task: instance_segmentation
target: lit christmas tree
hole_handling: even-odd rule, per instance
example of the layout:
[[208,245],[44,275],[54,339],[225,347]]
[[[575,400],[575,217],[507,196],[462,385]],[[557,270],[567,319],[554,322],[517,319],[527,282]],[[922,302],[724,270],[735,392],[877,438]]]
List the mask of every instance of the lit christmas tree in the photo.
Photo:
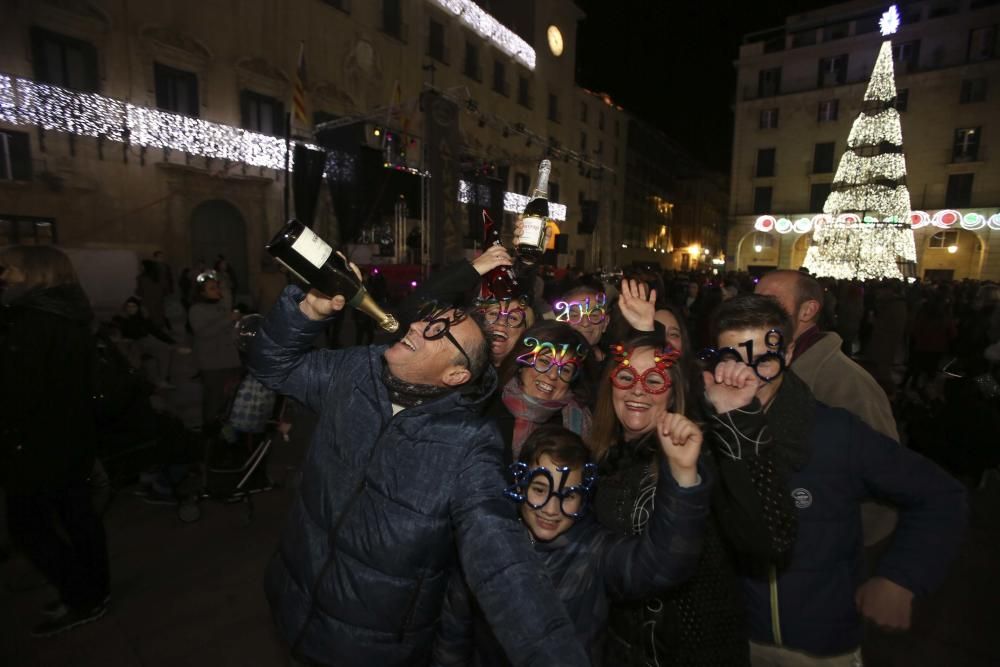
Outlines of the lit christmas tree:
[[[831,220],[817,224],[803,266],[815,275],[846,279],[903,278],[900,264],[913,264],[917,258],[910,218],[910,196],[905,184],[906,171],[899,114],[895,107],[896,94],[891,39],[882,43],[864,98],[862,110],[853,125],[824,209]],[[895,5],[882,16],[880,24],[884,37],[893,34],[899,26],[899,15]]]

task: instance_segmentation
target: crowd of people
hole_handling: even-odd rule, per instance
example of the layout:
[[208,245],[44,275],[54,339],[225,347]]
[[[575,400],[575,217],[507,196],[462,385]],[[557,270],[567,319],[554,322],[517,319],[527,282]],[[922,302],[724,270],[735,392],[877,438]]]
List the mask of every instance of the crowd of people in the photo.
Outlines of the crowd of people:
[[[864,623],[898,631],[909,628],[913,599],[939,587],[964,538],[967,487],[1000,461],[987,438],[962,457],[939,440],[910,436],[915,415],[948,407],[957,386],[996,414],[1000,286],[970,282],[938,284],[817,280],[797,271],[715,276],[633,266],[619,281],[571,270],[558,279],[534,267],[519,273],[524,293],[500,299],[484,288],[484,276],[514,260],[500,247],[439,271],[392,308],[403,326],[393,339],[356,325],[356,347],[342,345],[345,298],[312,292],[269,267],[264,319],[242,361],[233,340],[235,283],[221,270],[181,275],[178,288],[187,304],[189,332],[171,331],[155,302],[163,258],[144,263],[136,297],[127,302],[115,326],[146,356],[152,381],[167,390],[171,380],[162,347],[190,340],[204,388],[204,415],[217,415],[246,368],[260,384],[318,415],[288,520],[264,582],[276,625],[294,665],[860,665]],[[83,419],[87,370],[48,363],[30,385],[10,381],[24,368],[23,345],[44,360],[86,343],[90,313],[68,261],[27,248],[0,253],[3,275],[1,486],[6,490],[11,537],[61,594],[36,635],[53,634],[104,615],[110,595],[101,517],[79,508],[94,448],[77,447],[62,467],[41,464],[67,445],[57,423],[41,427],[31,407],[58,386],[68,419]]]

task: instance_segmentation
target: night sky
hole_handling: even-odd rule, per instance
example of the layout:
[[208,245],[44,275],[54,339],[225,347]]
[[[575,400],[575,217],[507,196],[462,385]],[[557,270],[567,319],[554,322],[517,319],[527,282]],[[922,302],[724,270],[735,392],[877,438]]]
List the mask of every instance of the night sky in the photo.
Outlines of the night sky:
[[609,93],[618,104],[661,129],[699,157],[705,165],[728,174],[732,139],[732,109],[736,73],[733,64],[745,34],[782,25],[787,15],[834,4],[831,0],[788,0],[713,2],[702,0],[577,0],[577,4],[588,16],[579,26],[577,59],[577,82],[588,89]]

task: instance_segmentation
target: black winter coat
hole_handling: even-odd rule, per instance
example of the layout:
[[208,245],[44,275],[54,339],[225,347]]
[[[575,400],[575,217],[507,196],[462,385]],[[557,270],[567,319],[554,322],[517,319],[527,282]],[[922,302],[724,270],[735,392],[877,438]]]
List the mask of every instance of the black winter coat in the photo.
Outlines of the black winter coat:
[[[756,401],[746,408],[722,416],[711,414],[700,461],[715,481],[701,556],[695,574],[680,586],[646,601],[614,605],[611,612],[604,661],[620,666],[702,667],[749,665],[748,632],[737,563],[742,558],[766,561],[780,558],[795,543],[794,507],[783,486],[784,476],[777,471],[788,467],[776,461],[777,452],[771,437],[751,420],[751,414],[762,410]],[[655,440],[651,435],[637,441],[620,443],[612,448],[599,470],[601,482],[597,492],[596,517],[606,526],[627,535],[643,532],[653,505]],[[740,433],[746,436],[743,442],[726,444],[719,436],[719,427],[728,435]],[[760,444],[756,448],[743,445],[755,441]],[[728,455],[731,446],[738,458]]]
[[10,494],[33,493],[60,488],[70,482],[86,479],[92,468],[97,443],[92,405],[92,373],[95,346],[89,329],[92,313],[87,299],[79,285],[71,284],[28,292],[0,311],[0,483]]
[[250,370],[269,388],[295,398],[320,415],[303,468],[303,477],[279,548],[266,573],[266,590],[278,628],[296,656],[316,664],[387,667],[421,665],[428,662],[449,578],[459,563],[502,644],[517,665],[585,665],[586,655],[574,636],[571,622],[527,544],[513,507],[498,490],[504,487],[501,460],[502,445],[494,427],[481,416],[481,401],[496,385],[495,373],[490,368],[475,391],[453,392],[395,415],[382,379],[384,347],[314,350],[311,343],[328,323],[309,321],[299,310],[302,290],[289,286],[263,324],[250,355]]

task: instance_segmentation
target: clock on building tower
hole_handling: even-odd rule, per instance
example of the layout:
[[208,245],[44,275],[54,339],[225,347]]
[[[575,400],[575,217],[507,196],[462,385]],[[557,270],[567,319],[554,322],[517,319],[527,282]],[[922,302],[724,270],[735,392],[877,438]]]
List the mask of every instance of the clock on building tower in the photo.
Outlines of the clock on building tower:
[[547,30],[547,38],[549,47],[553,55],[558,57],[562,54],[564,46],[563,37],[561,31],[554,25],[550,25]]

